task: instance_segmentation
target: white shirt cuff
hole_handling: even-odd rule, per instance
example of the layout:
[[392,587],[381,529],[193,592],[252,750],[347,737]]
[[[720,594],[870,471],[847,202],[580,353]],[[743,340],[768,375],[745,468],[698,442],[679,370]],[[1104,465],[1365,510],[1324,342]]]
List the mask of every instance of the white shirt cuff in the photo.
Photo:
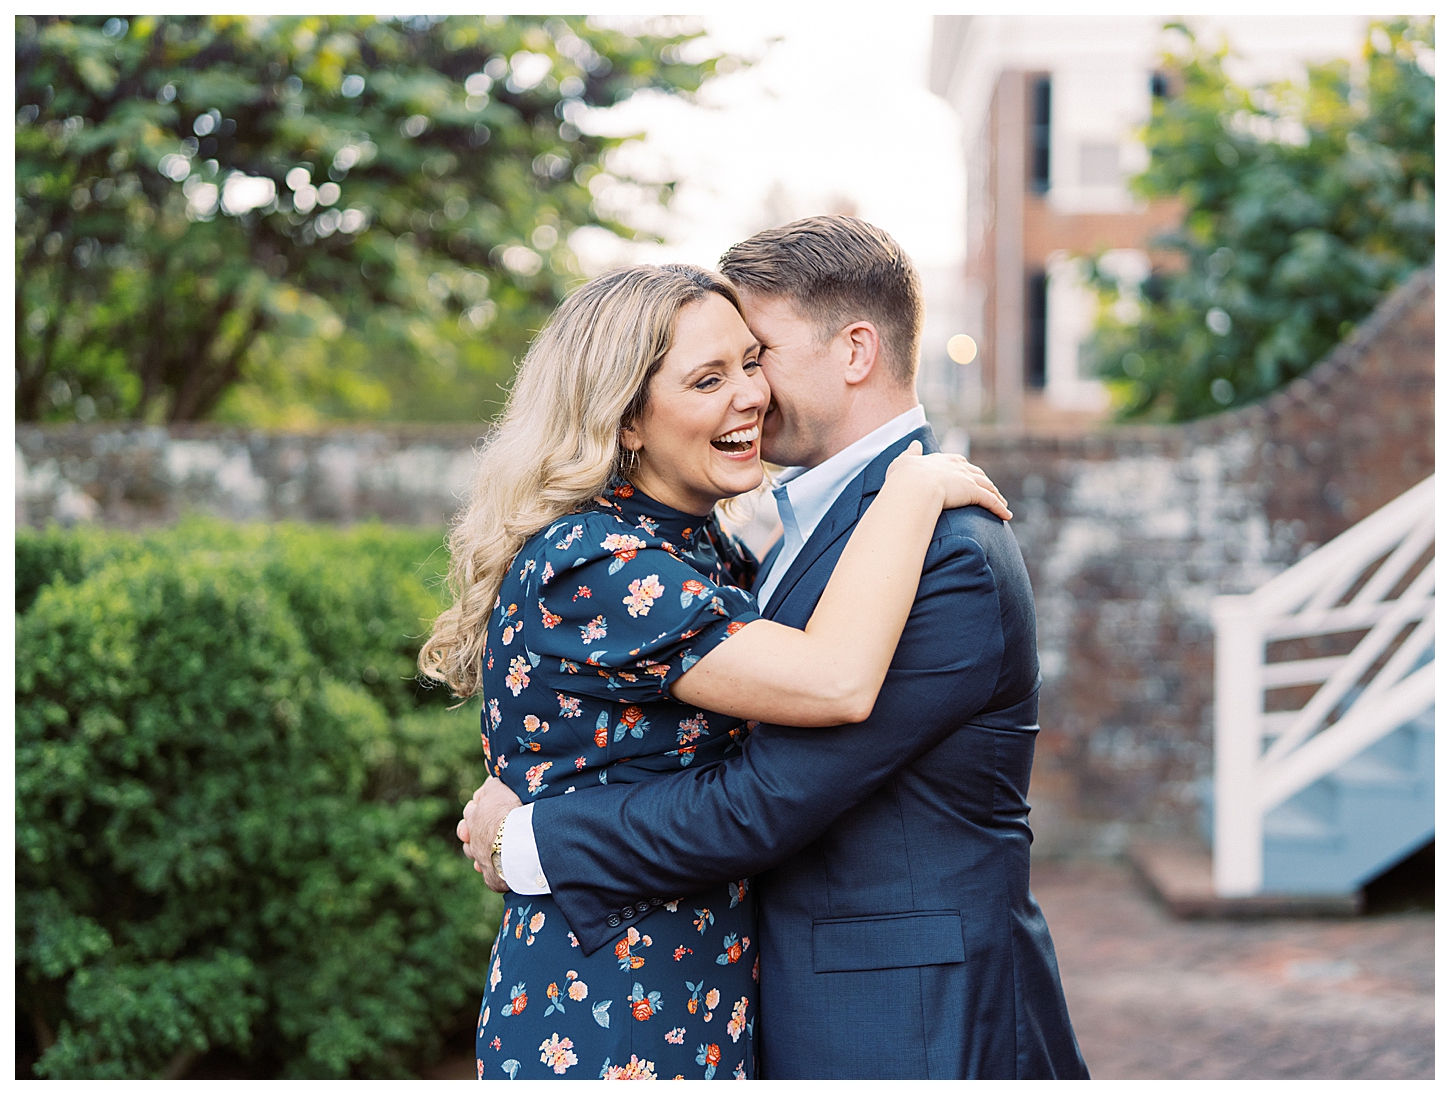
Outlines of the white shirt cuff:
[[512,892],[522,895],[549,894],[550,888],[539,859],[532,824],[533,802],[513,810],[507,815],[503,830],[500,859],[504,879]]

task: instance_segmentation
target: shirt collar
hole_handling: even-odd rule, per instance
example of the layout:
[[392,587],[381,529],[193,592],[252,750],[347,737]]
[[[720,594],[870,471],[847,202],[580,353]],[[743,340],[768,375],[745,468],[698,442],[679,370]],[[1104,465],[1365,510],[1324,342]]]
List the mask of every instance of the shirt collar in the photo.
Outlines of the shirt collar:
[[776,477],[776,484],[786,489],[803,541],[807,540],[845,487],[890,445],[927,424],[924,408],[920,404],[897,416],[816,466],[787,468]]

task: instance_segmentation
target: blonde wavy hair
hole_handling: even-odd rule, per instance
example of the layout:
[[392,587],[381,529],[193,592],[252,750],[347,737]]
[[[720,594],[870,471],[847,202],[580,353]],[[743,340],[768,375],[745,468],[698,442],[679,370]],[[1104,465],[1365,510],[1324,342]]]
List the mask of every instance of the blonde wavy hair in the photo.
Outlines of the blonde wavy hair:
[[447,684],[455,696],[466,699],[481,692],[482,659],[489,615],[506,571],[526,540],[561,517],[582,509],[617,475],[626,474],[619,437],[621,429],[634,423],[646,408],[649,384],[672,342],[679,310],[716,292],[740,311],[736,289],[720,275],[698,267],[673,264],[632,266],[611,271],[584,284],[561,304],[528,348],[497,426],[480,448],[467,505],[455,519],[449,538],[450,564],[447,582],[455,603],[438,616],[417,660],[423,675]]

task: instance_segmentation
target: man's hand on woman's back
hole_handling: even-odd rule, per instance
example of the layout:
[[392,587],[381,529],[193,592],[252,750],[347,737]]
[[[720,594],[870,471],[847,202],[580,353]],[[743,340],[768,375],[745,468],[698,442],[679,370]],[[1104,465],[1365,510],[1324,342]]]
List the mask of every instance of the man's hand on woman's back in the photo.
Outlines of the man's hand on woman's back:
[[521,805],[521,801],[501,779],[491,778],[482,785],[464,808],[463,817],[458,824],[456,831],[465,855],[473,860],[475,869],[484,875],[484,879],[489,888],[500,893],[508,891],[508,886],[494,869],[492,847],[495,836],[510,811]]

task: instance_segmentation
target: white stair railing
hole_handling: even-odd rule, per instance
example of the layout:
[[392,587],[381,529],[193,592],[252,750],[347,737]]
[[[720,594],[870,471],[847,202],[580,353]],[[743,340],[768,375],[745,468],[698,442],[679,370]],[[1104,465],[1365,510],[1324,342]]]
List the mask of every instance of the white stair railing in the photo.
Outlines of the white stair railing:
[[[1434,503],[1432,475],[1250,594],[1218,597],[1214,600],[1215,656],[1214,887],[1220,897],[1248,896],[1262,892],[1264,819],[1268,812],[1420,713],[1434,703]],[[1267,662],[1268,644],[1355,633],[1364,632],[1347,653]],[[1299,709],[1265,713],[1266,693],[1307,684],[1319,686]]]

